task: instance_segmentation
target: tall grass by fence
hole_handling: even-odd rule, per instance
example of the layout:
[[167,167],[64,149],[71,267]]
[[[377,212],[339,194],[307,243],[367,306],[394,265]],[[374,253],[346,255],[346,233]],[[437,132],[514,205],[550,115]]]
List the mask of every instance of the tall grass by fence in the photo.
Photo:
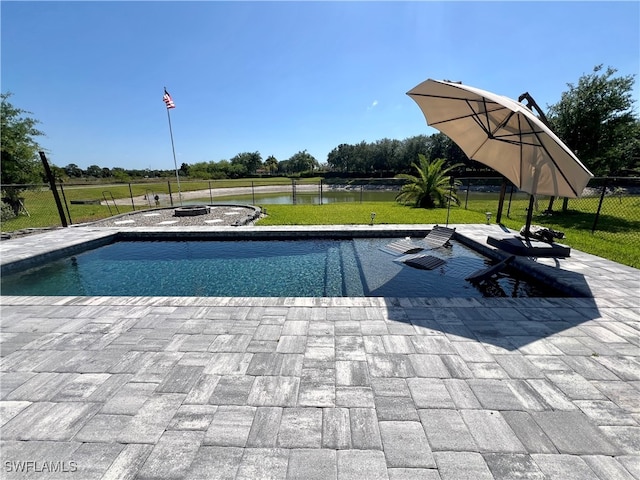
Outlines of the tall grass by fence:
[[[81,224],[128,212],[186,204],[245,203],[265,205],[272,203],[307,203],[322,204],[341,201],[359,202],[372,201],[393,201],[402,183],[396,179],[310,179],[267,178],[206,181],[180,181],[180,193],[176,182],[164,181],[139,183],[99,185],[92,184],[56,185],[68,224]],[[569,228],[592,232],[600,235],[615,234],[615,239],[640,247],[640,178],[593,178],[579,199],[555,199],[552,203],[549,197],[536,198],[533,222],[558,229]],[[54,227],[62,224],[50,187],[45,184],[32,185],[2,185],[3,194],[11,190],[19,192],[15,201],[3,197],[2,208],[2,232],[9,232],[33,228]],[[451,206],[451,223],[455,223],[455,209],[466,209],[491,214],[491,223],[496,221],[501,180],[486,178],[464,178],[457,192],[460,204]],[[507,187],[501,219],[501,223],[516,229],[525,221],[529,195]]]

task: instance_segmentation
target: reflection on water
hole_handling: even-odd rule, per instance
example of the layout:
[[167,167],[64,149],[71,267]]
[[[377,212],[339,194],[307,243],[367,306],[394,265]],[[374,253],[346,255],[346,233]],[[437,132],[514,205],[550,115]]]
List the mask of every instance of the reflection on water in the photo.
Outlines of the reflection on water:
[[467,298],[488,296],[531,297],[552,297],[558,293],[504,271],[487,287],[480,287],[465,280],[471,274],[489,266],[490,262],[479,253],[453,240],[450,246],[429,250],[428,254],[443,260],[443,264],[432,270],[416,269],[401,263],[401,256],[392,255],[383,249],[391,238],[360,238],[349,240],[318,239],[271,241],[208,240],[198,241],[123,241],[90,250],[11,275],[3,275],[0,281],[2,295],[105,296],[285,297],[422,297]]
[[[269,193],[262,193],[227,196],[217,196],[213,198],[213,204],[223,204],[227,203],[242,204],[278,204],[282,205],[299,204],[312,204],[349,203],[394,201],[397,194],[397,191],[371,191],[355,189],[347,191],[323,191],[321,195],[320,192],[296,192],[294,201],[294,197],[291,192]],[[211,197],[204,197],[200,199],[190,200],[183,203],[193,205],[206,203],[211,204]]]
[[[325,190],[320,193],[320,189],[310,191],[296,192],[295,197],[291,191],[281,192],[246,194],[207,196],[182,202],[186,205],[219,204],[241,204],[260,205],[277,204],[284,205],[301,204],[305,205],[312,204],[377,202],[394,202],[398,191],[384,190],[370,190],[356,188],[349,190]],[[465,208],[468,200],[498,200],[500,194],[491,192],[472,192],[458,191],[458,197]],[[529,198],[525,193],[512,195],[513,199],[523,199]]]

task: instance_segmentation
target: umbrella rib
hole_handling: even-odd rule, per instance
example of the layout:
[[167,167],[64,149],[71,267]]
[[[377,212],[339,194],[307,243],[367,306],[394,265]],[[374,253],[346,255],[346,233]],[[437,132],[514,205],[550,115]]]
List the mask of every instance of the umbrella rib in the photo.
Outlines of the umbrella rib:
[[[487,108],[487,103],[484,97],[482,99],[484,107],[484,115],[486,119],[486,126],[479,120],[480,114],[475,114],[473,118],[474,120],[487,135],[488,140],[494,140],[517,145],[519,142],[507,140],[495,135],[498,130],[508,123],[514,112],[510,111],[509,115],[501,122],[494,127],[493,131],[489,130],[490,122],[489,114],[501,110],[509,110],[505,107],[497,103],[495,104],[503,107],[489,111]],[[468,157],[472,159],[484,145],[487,142],[485,141]],[[473,109],[467,100],[467,103],[473,112]]]
[[[567,184],[575,195],[578,196],[578,192],[577,192],[560,167],[559,167],[554,158],[543,143],[538,135],[538,132],[533,132],[538,140],[540,146],[545,152],[556,168]],[[533,129],[533,126],[528,118],[525,117],[528,125]]]
[[[489,129],[489,112],[488,112],[486,99],[482,96],[482,100],[484,108],[484,114],[486,118],[487,125],[485,126],[480,120],[480,115],[475,112],[468,99],[466,102],[471,111],[474,112],[472,118],[475,123],[485,132],[487,136],[487,140],[482,142],[470,156],[469,154],[469,158],[473,158],[478,152],[486,143],[488,139],[489,140],[494,138],[492,133]],[[504,108],[498,104],[496,104],[500,107],[502,107],[492,111],[500,110]]]
[[[450,122],[466,118],[472,117],[483,130],[488,134],[491,132],[476,118],[482,113],[487,114],[487,126],[488,124],[488,114],[501,110],[507,109],[506,107],[495,101],[487,101],[487,99],[482,96],[482,100],[484,107],[484,112],[477,112],[472,107],[468,98],[462,98],[443,95],[437,95],[418,93],[413,93],[409,95],[412,96],[434,98],[448,100],[453,100],[465,102],[471,111],[470,114],[431,123],[428,124],[432,126]],[[487,104],[493,105],[497,108],[490,110],[487,108]]]
[[484,116],[486,120],[486,128],[484,128],[488,135],[489,139],[493,139],[495,130],[494,131],[490,131],[489,129],[490,125],[489,113],[487,107],[487,102],[485,97],[482,97],[482,101],[484,108]]
[[[463,98],[444,95],[439,95],[420,93],[411,93],[408,95],[412,96],[427,97],[432,98],[436,98],[448,100],[455,100],[468,102],[470,100],[467,98]],[[490,103],[498,106],[503,109],[507,107],[497,102],[490,100],[484,103]]]
[[508,139],[509,137],[513,137],[517,139],[519,139],[521,134],[525,133],[528,134],[536,134],[545,133],[541,131],[531,131],[529,132],[518,132],[506,134],[498,135],[495,136],[495,138],[502,139]]
[[[523,148],[522,137],[523,133],[522,132],[522,127],[521,120],[522,119],[518,118],[518,126],[519,128],[518,135],[520,142],[520,168],[519,177],[520,183],[519,188],[522,188],[523,170]],[[532,211],[527,211],[527,223],[530,224],[529,215],[532,215]]]
[[445,124],[451,122],[453,122],[471,117],[475,117],[477,115],[472,113],[473,114],[464,115],[447,119],[445,120],[438,121],[434,122],[428,124],[432,126],[434,125]]
[[[449,131],[460,138],[470,134],[474,135],[464,142],[467,148],[473,148],[473,144],[477,145],[474,151],[467,157],[473,159],[494,141],[517,147],[520,153],[519,172],[520,170],[519,188],[527,188],[537,192],[544,171],[544,183],[543,190],[560,194],[561,178],[575,197],[579,195],[576,185],[572,184],[568,177],[571,170],[566,171],[561,168],[567,155],[577,161],[586,173],[590,173],[561,141],[552,135],[548,138],[549,131],[536,117],[508,103],[493,95],[485,96],[481,90],[429,80],[429,82],[441,83],[468,94],[462,98],[458,95],[427,93],[409,93],[417,102],[419,97],[436,100],[433,105],[428,102],[423,105],[418,103],[427,118],[427,111],[441,117],[462,112],[468,109],[469,113],[458,115],[454,118],[443,119],[429,124],[444,132]],[[494,154],[501,151],[499,145],[486,150]],[[550,179],[546,179],[547,172],[549,168]],[[564,186],[562,190],[565,194],[569,193]],[[523,177],[527,178],[526,185],[523,184]],[[556,143],[561,150],[556,152]],[[456,125],[452,128],[448,128],[449,124]],[[482,133],[482,139],[478,128]]]
[[[428,123],[432,126],[435,125],[444,124],[450,122],[454,122],[458,120],[469,118],[474,118],[479,125],[482,126],[485,132],[489,133],[482,123],[477,121],[478,113],[479,112],[475,112],[469,103],[467,99],[459,99],[465,101],[471,110],[471,113],[454,117],[439,121]],[[502,108],[498,108],[486,113],[490,113],[501,110],[505,110],[503,106]]]
[[[509,121],[513,116],[516,113],[510,110],[508,116],[501,122],[495,126],[494,130],[491,134],[492,138],[495,138],[500,139],[495,136],[495,132],[502,128],[505,128]],[[521,128],[520,130],[519,134],[521,132]]]
[[[521,139],[521,134],[511,134],[507,136],[499,136],[493,137],[496,141],[500,141],[505,143],[509,143],[514,145],[518,145],[522,144],[536,147],[540,145],[535,142],[529,142]],[[517,137],[512,140],[506,137]]]

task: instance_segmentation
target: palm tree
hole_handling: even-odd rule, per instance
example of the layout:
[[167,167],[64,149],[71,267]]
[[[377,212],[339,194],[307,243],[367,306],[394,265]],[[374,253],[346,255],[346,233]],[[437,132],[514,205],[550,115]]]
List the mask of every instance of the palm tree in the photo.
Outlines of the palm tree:
[[[418,175],[400,174],[395,177],[409,180],[402,187],[395,200],[403,204],[412,204],[416,207],[423,208],[432,208],[445,205],[445,200],[449,198],[457,204],[459,203],[455,192],[451,187],[451,176],[447,175],[451,170],[463,165],[460,163],[444,168],[445,159],[437,159],[431,162],[423,154],[419,154],[419,165],[414,162],[412,165],[417,171]],[[459,181],[454,181],[453,186],[461,185]]]
[[278,167],[278,160],[272,155],[271,155],[265,160],[264,164],[268,171],[270,175],[274,175],[272,174],[277,171]]

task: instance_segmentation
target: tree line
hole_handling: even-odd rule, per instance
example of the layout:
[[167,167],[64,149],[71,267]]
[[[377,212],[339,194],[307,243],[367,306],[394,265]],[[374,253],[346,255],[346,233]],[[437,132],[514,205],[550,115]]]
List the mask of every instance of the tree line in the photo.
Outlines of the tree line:
[[[597,65],[590,74],[582,75],[576,84],[570,83],[558,102],[548,107],[547,116],[551,128],[556,134],[596,176],[640,176],[640,120],[633,96],[635,75],[616,76],[616,70]],[[289,175],[362,176],[385,177],[409,173],[421,154],[429,160],[444,159],[444,169],[460,163],[452,173],[455,177],[465,171],[488,173],[492,171],[483,165],[468,159],[458,146],[443,134],[419,135],[401,140],[385,138],[372,142],[362,142],[355,144],[341,144],[334,148],[321,163],[304,149],[286,159],[278,160],[272,154],[264,159],[259,152],[242,152],[227,160],[191,163],[182,163],[178,171],[181,176],[200,179],[239,178],[260,175]],[[1,98],[1,181],[2,185],[38,183],[43,181],[43,172],[37,153],[41,148],[35,138],[43,134],[36,127],[39,122],[27,112],[12,105],[9,100],[11,93],[2,93]],[[52,165],[53,174],[62,180],[105,179],[118,182],[144,178],[173,177],[176,170],[110,168],[92,165],[84,170],[74,163],[61,167]]]

